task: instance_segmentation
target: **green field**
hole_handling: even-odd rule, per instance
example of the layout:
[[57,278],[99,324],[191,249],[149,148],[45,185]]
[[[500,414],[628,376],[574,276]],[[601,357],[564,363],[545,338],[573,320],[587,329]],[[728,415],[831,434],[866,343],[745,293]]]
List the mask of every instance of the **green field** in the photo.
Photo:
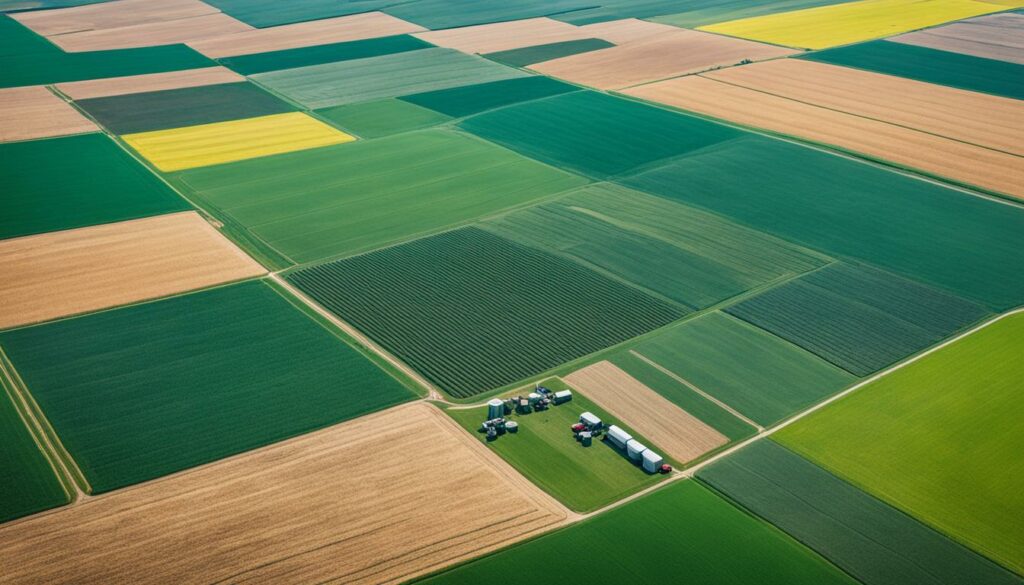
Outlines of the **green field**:
[[590,187],[554,201],[501,216],[480,224],[485,229],[525,244],[563,255],[590,267],[595,267],[692,309],[701,309],[776,279],[801,273],[820,265],[823,260],[782,241],[748,229],[703,211],[614,185],[604,184]]
[[241,74],[246,75],[293,68],[400,53],[434,46],[408,34],[319,45],[222,58],[218,59],[221,64]]
[[612,47],[614,44],[602,39],[588,38],[531,46],[484,54],[487,58],[510,66],[521,67],[554,59]]
[[376,138],[437,125],[448,121],[451,117],[394,98],[338,106],[317,110],[316,114],[348,132],[362,138]]
[[659,160],[696,151],[744,135],[738,130],[597,92],[581,91],[509,107],[475,116],[458,124],[465,130],[547,163],[600,179],[628,172]]
[[[844,0],[696,0],[683,3],[673,2],[674,8],[671,14],[663,11],[657,16],[647,20],[681,27],[692,28],[703,25],[810,8],[839,3]],[[630,0],[618,0],[625,3]],[[682,7],[683,11],[676,11]]]
[[261,28],[373,11],[398,3],[403,0],[360,0],[356,2],[340,2],[336,0],[304,0],[300,2],[282,2],[278,0],[210,0],[206,3],[214,6],[233,17],[255,27]]
[[24,424],[9,395],[7,383],[0,375],[0,471],[0,523],[69,503],[69,496],[46,458]]
[[881,40],[809,53],[801,58],[860,69],[973,91],[982,92],[1017,99],[1024,99],[1024,65],[889,41]]
[[475,55],[468,55],[455,50],[442,48],[430,48],[419,50],[257,74],[251,77],[265,86],[310,108],[320,108],[390,97],[396,97],[454,87],[528,76],[528,73],[496,63]]
[[405,96],[400,99],[438,112],[454,118],[464,117],[500,107],[579,90],[577,86],[561,82],[548,77],[537,75],[445,89]]
[[0,344],[96,494],[161,476],[298,435],[414,398],[414,394],[330,330],[313,320],[263,281],[250,282],[1,333]]
[[[578,421],[581,413],[591,411],[607,424],[616,424],[630,432],[639,442],[658,452],[657,446],[631,430],[574,389],[572,401],[542,411],[523,415],[513,414],[507,417],[521,425],[517,434],[507,434],[489,443],[484,434],[477,432],[487,416],[487,406],[468,408],[447,408],[446,413],[485,443],[526,477],[574,511],[589,512],[657,483],[669,476],[649,474],[609,443],[598,441],[586,448],[574,440],[570,427]],[[569,387],[559,379],[548,379],[542,383],[554,392]],[[527,391],[507,394],[508,396],[525,395]]]
[[93,133],[78,136],[0,144],[0,182],[5,188],[0,201],[0,239],[8,238],[114,222],[191,209],[190,205],[162,183],[103,134]]
[[443,584],[468,583],[573,583],[589,575],[615,585],[644,585],[655,582],[713,583],[717,585],[824,585],[839,583],[851,585],[855,582],[826,561],[776,529],[742,512],[693,481],[679,481],[642,498],[567,528],[455,568],[422,582]]
[[180,44],[137,48],[86,52],[67,53],[43,37],[38,35],[6,15],[0,14],[0,56],[3,60],[3,66],[0,70],[0,88],[47,84],[100,78],[157,73],[215,66],[214,62],[188,47]]
[[766,519],[834,563],[866,585],[945,584],[1020,584],[1024,581],[984,558],[773,442],[762,439],[698,472],[697,477],[751,512]]
[[867,266],[839,263],[833,264],[727,308],[727,312],[802,347],[858,376],[867,375],[917,352],[985,317],[987,313],[983,307],[936,289]]
[[457,397],[467,397],[519,381],[676,320],[683,310],[587,269],[571,261],[517,244],[476,228],[468,227],[291,273],[286,278],[331,311],[361,330],[445,391]]
[[1024,339],[1024,314],[1017,314],[1001,320],[880,379],[776,434],[777,439],[787,446],[873,494],[1017,572],[1024,573],[1024,464],[1020,448],[1024,441],[1024,427],[1020,423],[1024,408],[1019,391],[1024,387],[1024,360],[1020,360]]
[[249,82],[240,82],[95,98],[76,101],[77,105],[114,134],[129,134],[204,124],[295,111],[295,107]]
[[744,139],[720,144],[622,181],[630,187],[711,210],[748,226],[844,259],[856,259],[932,285],[1002,311],[1024,301],[1024,248],[1018,244],[1024,229],[1024,209],[980,198],[863,163],[767,137],[749,135]]
[[851,384],[855,377],[808,352],[756,327],[722,313],[714,312],[680,324],[643,341],[632,349],[708,393],[763,426],[769,426]]
[[185,171],[176,175],[176,182],[206,207],[235,222],[297,264],[368,250],[393,242],[468,221],[502,209],[528,203],[586,183],[583,178],[553,169],[472,137],[445,130],[432,130]]

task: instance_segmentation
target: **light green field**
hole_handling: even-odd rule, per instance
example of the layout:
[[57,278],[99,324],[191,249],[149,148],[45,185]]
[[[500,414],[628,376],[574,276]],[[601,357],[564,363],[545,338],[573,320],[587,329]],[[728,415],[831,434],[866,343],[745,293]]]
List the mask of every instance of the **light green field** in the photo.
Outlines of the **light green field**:
[[1020,393],[1024,385],[1024,360],[1020,359],[1024,342],[1024,313],[1005,318],[886,376],[822,410],[779,432],[776,437],[784,444],[870,492],[1018,572],[1024,572],[1024,424],[1024,401]]
[[[586,513],[663,480],[666,476],[648,474],[609,444],[595,440],[592,446],[585,448],[574,440],[570,427],[579,420],[579,415],[586,411],[592,412],[608,424],[623,425],[574,389],[573,401],[526,415],[511,414],[508,418],[520,424],[518,433],[501,436],[486,444],[529,479],[573,510]],[[487,406],[462,409],[449,407],[447,414],[482,441],[486,441],[486,436],[478,431],[487,414]],[[559,379],[548,379],[542,384],[555,391],[569,387]],[[657,446],[630,431],[638,441],[657,451]],[[527,394],[523,391],[508,395]]]

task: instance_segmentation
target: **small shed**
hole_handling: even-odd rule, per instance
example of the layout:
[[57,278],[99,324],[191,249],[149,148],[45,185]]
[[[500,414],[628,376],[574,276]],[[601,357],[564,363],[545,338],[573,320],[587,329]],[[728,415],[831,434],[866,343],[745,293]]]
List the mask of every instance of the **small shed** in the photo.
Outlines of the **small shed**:
[[587,429],[592,431],[596,429],[600,429],[602,425],[601,419],[589,411],[581,414],[579,419],[581,423],[585,425]]
[[657,473],[664,462],[662,456],[648,449],[641,454],[642,463],[644,470],[650,473]]
[[500,418],[504,415],[504,402],[500,399],[495,398],[490,400],[488,403],[488,420]]
[[626,447],[627,454],[629,458],[635,461],[641,461],[641,454],[647,450],[646,446],[633,439],[627,442]]
[[571,390],[563,390],[554,393],[553,397],[553,401],[556,405],[571,401],[572,399],[572,394]]
[[632,440],[632,436],[628,433],[616,425],[611,425],[608,430],[607,437],[612,441],[614,445],[620,449],[625,449],[628,442]]

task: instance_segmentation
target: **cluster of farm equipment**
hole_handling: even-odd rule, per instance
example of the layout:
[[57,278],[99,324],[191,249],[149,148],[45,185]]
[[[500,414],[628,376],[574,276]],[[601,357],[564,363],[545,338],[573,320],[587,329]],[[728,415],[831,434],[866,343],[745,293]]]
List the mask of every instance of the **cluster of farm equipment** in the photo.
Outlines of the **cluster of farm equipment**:
[[672,471],[672,466],[664,462],[664,458],[637,441],[626,431],[614,424],[606,426],[600,418],[590,412],[585,412],[580,415],[579,422],[572,425],[571,429],[576,440],[586,447],[591,446],[594,438],[599,438],[603,441],[609,443],[618,450],[625,453],[630,460],[637,463],[648,473],[659,473],[666,474]]
[[534,391],[525,396],[517,396],[505,399],[496,398],[489,401],[487,419],[481,425],[480,432],[485,433],[488,441],[492,441],[507,433],[516,433],[518,429],[518,423],[506,418],[513,413],[521,415],[547,410],[552,404],[556,405],[571,401],[573,393],[569,390],[554,392],[543,386],[538,385]]

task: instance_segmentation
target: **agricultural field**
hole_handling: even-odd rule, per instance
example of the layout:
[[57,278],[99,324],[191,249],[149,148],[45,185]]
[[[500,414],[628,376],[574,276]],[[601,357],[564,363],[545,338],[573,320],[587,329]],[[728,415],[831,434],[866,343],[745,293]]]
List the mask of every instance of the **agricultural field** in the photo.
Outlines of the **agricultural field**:
[[776,434],[781,443],[846,480],[1020,574],[1024,569],[1024,535],[1019,529],[1024,509],[1024,464],[1019,456],[1021,403],[1019,390],[1024,382],[1024,363],[1018,358],[1024,338],[1024,315],[1016,313],[990,324],[878,380]]
[[0,89],[0,143],[78,134],[99,131],[97,125],[84,116],[45,87],[35,86],[20,88]]
[[1024,31],[1024,14],[1016,13],[1001,13],[971,19],[935,28],[917,31],[890,38],[890,41],[989,59],[994,59],[1024,65],[1024,45],[1021,41],[1021,35]]
[[408,35],[396,35],[335,43],[293,48],[221,58],[218,61],[232,70],[245,75],[351,60],[412,51],[430,47],[430,44]]
[[989,314],[983,307],[961,298],[873,268],[842,263],[831,265],[726,308],[728,313],[785,339],[858,376],[865,376],[913,354],[983,319]]
[[453,118],[459,118],[510,105],[544,98],[577,90],[576,86],[565,84],[544,76],[532,76],[439,90],[406,96],[399,99]]
[[[840,3],[840,0],[695,0],[681,5],[675,2],[659,2],[670,6],[673,12],[654,16],[648,19],[654,22],[663,23],[686,28],[692,28],[722,22],[739,20],[783,12],[787,12]],[[678,12],[678,9],[684,7],[686,11]],[[627,0],[620,0],[624,5]]]
[[659,575],[684,575],[695,582],[730,584],[851,584],[856,582],[823,559],[776,529],[742,512],[693,481],[681,481],[583,522],[422,581],[433,584],[484,582],[508,583],[533,582],[567,582],[589,572],[602,575],[612,582],[626,584],[648,583]]
[[[182,474],[90,500],[55,513],[0,527],[0,554],[11,563],[5,567],[4,579],[48,581],[163,583],[202,575],[211,580],[237,580],[314,582],[333,580],[356,584],[395,583],[503,547],[556,526],[567,517],[564,509],[529,482],[508,473],[508,466],[429,405],[418,404],[399,407]],[[394,463],[400,461],[404,473],[394,474]]]
[[580,39],[560,42],[527,46],[519,48],[493,52],[484,54],[489,59],[507,65],[517,67],[526,67],[532,64],[580,54],[616,46],[612,43],[603,39],[591,38]]
[[116,77],[110,77],[92,80],[76,81],[55,84],[54,87],[61,93],[73,100],[85,100],[95,98],[178,89],[189,87],[200,87],[209,85],[226,84],[245,81],[245,77],[220,66],[213,66],[198,69]]
[[[658,450],[659,446],[590,400],[576,388],[557,378],[550,378],[540,383],[553,391],[573,389],[573,401],[524,415],[513,414],[508,417],[520,424],[517,433],[504,435],[490,442],[478,431],[487,414],[487,405],[470,407],[450,406],[444,411],[467,432],[471,433],[532,482],[575,512],[590,512],[664,480],[666,475],[650,475],[611,444],[599,441],[585,448],[574,440],[570,427],[577,422],[583,412],[592,412],[608,424],[618,424],[649,448]],[[525,388],[508,396],[524,395],[533,388]],[[660,453],[670,461],[665,452]]]
[[457,224],[508,208],[530,203],[586,183],[583,178],[553,169],[485,142],[446,130],[407,133],[392,137],[188,171],[173,178],[189,196],[214,209],[293,262],[302,263],[356,253]]
[[65,320],[0,333],[0,343],[26,390],[31,394],[82,473],[89,493],[99,493],[142,482],[301,434],[414,398],[413,393],[332,331],[306,316],[293,302],[260,280],[244,283]]
[[867,585],[902,585],[908,583],[961,584],[965,583],[1018,584],[1024,580],[975,553],[770,440],[755,442],[737,453],[697,472],[699,479],[752,513],[766,519]]
[[369,336],[453,397],[464,398],[507,385],[664,325],[682,316],[686,311],[568,260],[518,244],[474,227],[466,227],[408,243],[290,273],[286,279],[322,305]]
[[487,54],[586,39],[590,37],[585,29],[549,18],[534,18],[468,26],[416,33],[416,37],[437,46],[454,49],[471,54]]
[[450,117],[396,98],[387,98],[376,100],[321,109],[316,111],[319,116],[349,133],[364,139],[377,138],[439,125],[449,121]]

